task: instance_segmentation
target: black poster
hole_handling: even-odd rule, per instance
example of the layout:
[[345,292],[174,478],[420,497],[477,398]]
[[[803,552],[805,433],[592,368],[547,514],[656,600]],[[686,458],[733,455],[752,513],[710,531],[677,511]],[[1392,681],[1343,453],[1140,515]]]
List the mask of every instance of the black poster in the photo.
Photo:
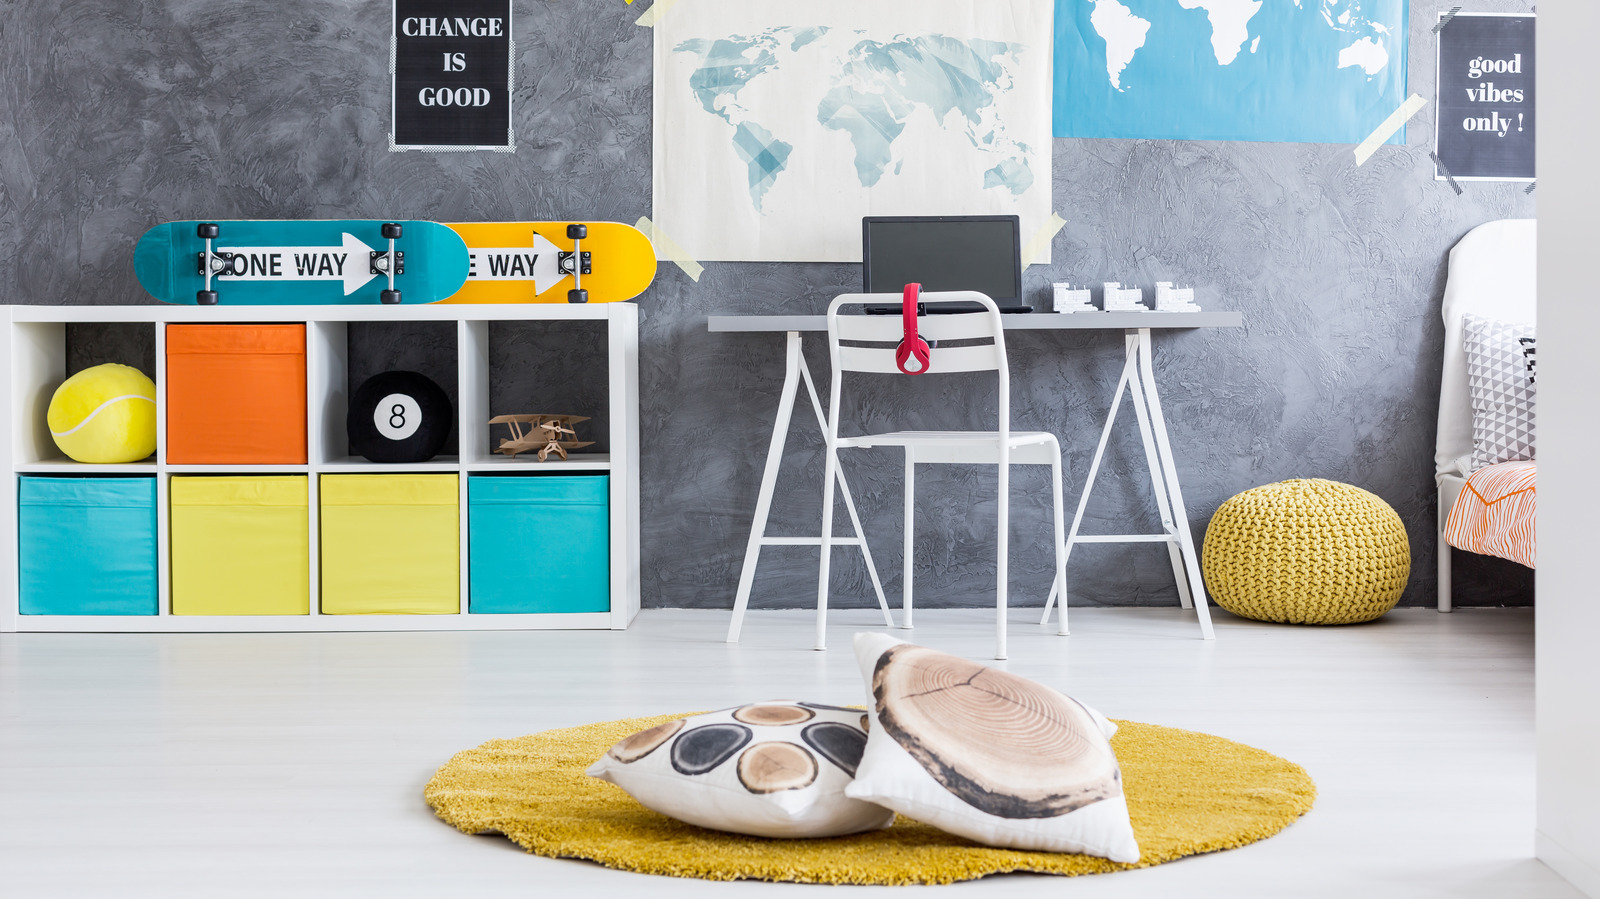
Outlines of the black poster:
[[394,0],[393,37],[393,120],[392,149],[515,149],[511,120],[511,0]]
[[[1449,19],[1439,32],[1438,87],[1436,152],[1448,174],[1458,180],[1532,181],[1535,177],[1535,15],[1459,13]],[[1447,173],[1441,170],[1436,177],[1443,179]]]

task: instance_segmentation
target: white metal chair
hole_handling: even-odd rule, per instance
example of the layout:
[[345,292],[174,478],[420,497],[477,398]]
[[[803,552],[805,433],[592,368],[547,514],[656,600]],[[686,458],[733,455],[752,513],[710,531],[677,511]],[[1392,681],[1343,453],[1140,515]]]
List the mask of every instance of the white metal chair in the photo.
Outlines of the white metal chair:
[[827,424],[823,506],[815,649],[825,650],[834,490],[839,448],[899,446],[905,451],[903,627],[912,626],[914,469],[916,464],[997,464],[998,471],[997,588],[997,660],[1006,658],[1006,639],[1009,466],[1013,464],[1046,464],[1051,466],[1056,557],[1056,582],[1063,586],[1061,633],[1066,633],[1065,556],[1061,459],[1058,439],[1048,432],[1015,432],[1010,429],[1008,368],[1001,316],[993,301],[979,292],[965,291],[922,294],[922,302],[929,304],[978,301],[986,308],[984,312],[925,316],[919,319],[919,333],[932,342],[989,341],[985,344],[934,348],[927,374],[995,371],[998,385],[998,426],[996,431],[904,431],[848,437],[838,434],[843,373],[901,374],[895,362],[894,347],[903,334],[900,316],[839,315],[842,306],[898,301],[898,294],[845,294],[834,299],[826,313],[832,374]]

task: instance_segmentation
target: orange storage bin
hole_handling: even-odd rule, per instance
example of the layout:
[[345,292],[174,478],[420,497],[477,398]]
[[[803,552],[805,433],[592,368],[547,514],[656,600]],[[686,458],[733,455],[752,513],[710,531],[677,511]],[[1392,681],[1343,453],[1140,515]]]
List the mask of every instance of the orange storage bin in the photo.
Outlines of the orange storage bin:
[[168,325],[166,329],[167,462],[177,464],[302,464],[307,463],[305,325],[217,325]]

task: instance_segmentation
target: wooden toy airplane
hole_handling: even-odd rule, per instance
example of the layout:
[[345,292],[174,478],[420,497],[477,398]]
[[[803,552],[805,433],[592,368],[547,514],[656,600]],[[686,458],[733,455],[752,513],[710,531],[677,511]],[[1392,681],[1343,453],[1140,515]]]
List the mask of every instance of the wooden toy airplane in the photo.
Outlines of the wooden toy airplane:
[[567,451],[593,445],[594,441],[577,441],[575,432],[570,426],[590,419],[588,417],[563,414],[554,415],[540,414],[514,414],[497,416],[489,420],[489,425],[506,424],[513,437],[501,441],[495,452],[512,457],[524,452],[535,452],[542,463],[553,452],[563,460],[568,458]]

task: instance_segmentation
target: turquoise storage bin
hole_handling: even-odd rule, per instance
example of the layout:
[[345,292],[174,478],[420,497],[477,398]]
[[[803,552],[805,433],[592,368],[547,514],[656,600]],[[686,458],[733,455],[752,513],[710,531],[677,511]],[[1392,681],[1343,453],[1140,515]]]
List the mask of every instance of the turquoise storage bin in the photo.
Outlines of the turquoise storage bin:
[[19,611],[25,615],[153,615],[158,614],[155,477],[27,477],[18,478]]
[[469,613],[549,613],[606,612],[610,609],[609,520],[609,476],[471,476],[468,485],[469,517]]

